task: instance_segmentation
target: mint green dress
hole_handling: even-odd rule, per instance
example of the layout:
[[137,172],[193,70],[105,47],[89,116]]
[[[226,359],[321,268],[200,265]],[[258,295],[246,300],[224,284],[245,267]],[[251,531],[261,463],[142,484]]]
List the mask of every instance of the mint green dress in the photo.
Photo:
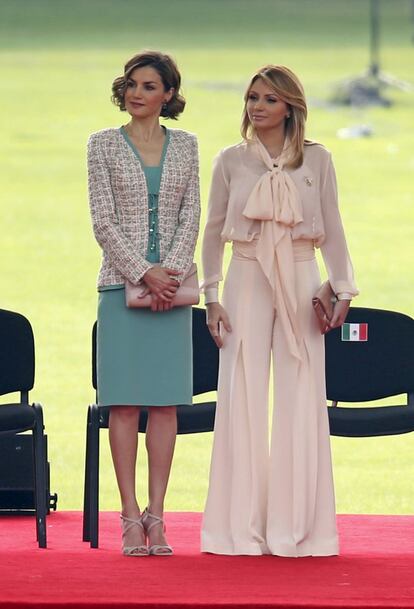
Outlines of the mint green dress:
[[[191,307],[177,307],[165,312],[153,312],[149,309],[135,309],[126,307],[124,285],[120,284],[99,289],[97,337],[97,370],[98,402],[100,406],[122,405],[141,406],[162,406],[192,404],[192,322]],[[148,193],[149,232],[147,260],[154,263],[159,262],[158,211],[158,197],[163,165],[169,141],[169,133],[167,129],[160,165],[156,167],[144,165],[137,150],[122,127],[121,133],[141,164],[146,178]]]

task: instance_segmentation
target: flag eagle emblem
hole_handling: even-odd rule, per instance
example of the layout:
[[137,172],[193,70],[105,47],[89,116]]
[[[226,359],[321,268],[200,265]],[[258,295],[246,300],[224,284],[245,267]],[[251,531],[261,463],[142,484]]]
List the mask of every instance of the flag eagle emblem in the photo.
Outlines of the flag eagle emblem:
[[368,323],[343,323],[341,330],[341,341],[366,342],[368,339]]

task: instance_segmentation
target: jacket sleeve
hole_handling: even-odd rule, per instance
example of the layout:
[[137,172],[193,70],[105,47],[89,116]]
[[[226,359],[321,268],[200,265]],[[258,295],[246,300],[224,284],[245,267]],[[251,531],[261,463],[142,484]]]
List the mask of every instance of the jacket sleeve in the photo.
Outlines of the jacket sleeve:
[[218,285],[222,278],[222,268],[224,249],[225,244],[221,237],[226,217],[229,194],[229,181],[225,174],[225,170],[224,166],[222,153],[219,153],[214,160],[212,178],[209,197],[207,221],[204,233],[202,248],[202,259],[204,279],[201,285],[203,291],[205,295],[205,303],[218,302]]
[[118,221],[115,202],[111,186],[109,172],[101,139],[98,134],[93,134],[88,140],[88,180],[89,200],[93,230],[98,243],[111,262],[125,278],[136,284],[141,280],[143,276],[152,266],[137,250],[122,231]]
[[323,169],[321,179],[321,203],[324,226],[325,238],[321,246],[321,251],[332,288],[336,294],[345,293],[351,296],[356,296],[359,292],[355,285],[353,269],[346,241],[338,204],[336,176],[330,153]]
[[179,271],[183,274],[178,277],[178,281],[182,281],[184,275],[189,269],[193,261],[195,248],[199,231],[200,213],[199,161],[197,139],[192,137],[191,169],[187,185],[181,203],[179,212],[178,223],[171,246],[161,266]]

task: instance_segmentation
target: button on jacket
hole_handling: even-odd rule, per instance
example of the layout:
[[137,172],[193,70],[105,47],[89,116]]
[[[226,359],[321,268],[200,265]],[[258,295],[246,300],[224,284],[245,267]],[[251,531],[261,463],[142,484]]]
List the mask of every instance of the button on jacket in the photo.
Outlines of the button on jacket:
[[[153,265],[146,260],[149,230],[148,221],[148,196],[145,176],[139,161],[118,128],[110,128],[91,134],[88,143],[88,176],[89,198],[94,234],[103,251],[102,263],[98,278],[98,287],[121,284],[127,279],[136,285]],[[185,273],[192,263],[198,233],[200,209],[198,151],[196,136],[181,130],[169,130],[170,139],[164,162],[159,194],[159,221],[160,259],[163,266]]]

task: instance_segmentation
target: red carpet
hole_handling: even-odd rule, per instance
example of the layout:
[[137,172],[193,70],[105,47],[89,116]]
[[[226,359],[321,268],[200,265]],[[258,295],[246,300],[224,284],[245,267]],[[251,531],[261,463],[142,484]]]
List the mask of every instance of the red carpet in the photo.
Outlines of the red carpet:
[[35,609],[55,607],[74,608],[98,607],[124,608],[131,607],[158,609],[199,608],[300,608],[354,607],[365,608],[414,608],[414,516],[339,516],[341,551],[340,557],[290,559],[267,556],[259,557],[225,557],[199,554],[200,513],[171,513],[167,515],[168,535],[176,553],[173,557],[124,558],[119,552],[120,532],[118,515],[114,513],[101,513],[101,548],[93,551],[81,539],[81,513],[59,512],[48,518],[48,550],[39,550],[34,540],[34,519],[25,517],[0,517],[0,608],[26,608]]

